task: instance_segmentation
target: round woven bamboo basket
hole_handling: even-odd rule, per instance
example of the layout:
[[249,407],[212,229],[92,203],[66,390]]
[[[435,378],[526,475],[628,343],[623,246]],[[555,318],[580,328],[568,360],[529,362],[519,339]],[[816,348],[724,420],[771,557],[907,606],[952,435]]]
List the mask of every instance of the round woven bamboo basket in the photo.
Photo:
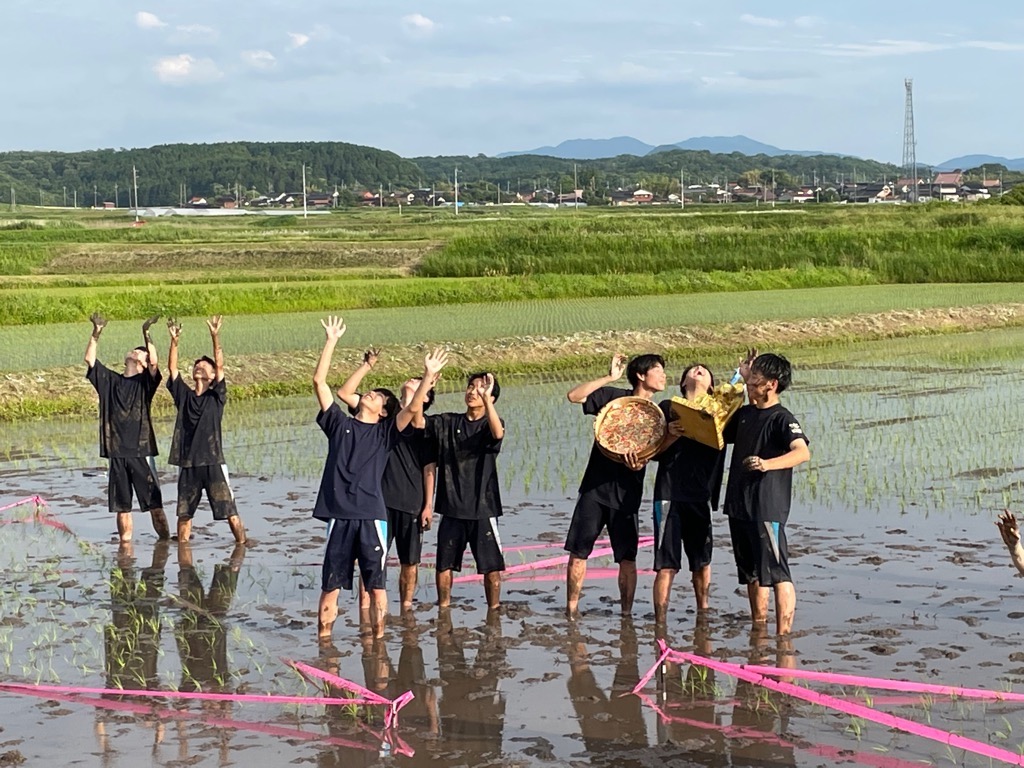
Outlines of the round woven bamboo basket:
[[602,453],[613,460],[624,463],[625,454],[635,452],[639,461],[647,461],[655,455],[665,435],[666,423],[664,415],[660,407],[648,399],[632,396],[616,398],[598,412],[594,425],[595,440]]

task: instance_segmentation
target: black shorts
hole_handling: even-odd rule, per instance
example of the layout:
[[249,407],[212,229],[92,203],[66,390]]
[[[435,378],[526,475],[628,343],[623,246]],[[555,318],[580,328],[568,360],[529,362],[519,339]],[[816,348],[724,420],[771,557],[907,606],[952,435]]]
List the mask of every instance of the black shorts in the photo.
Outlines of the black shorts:
[[679,501],[665,501],[655,500],[654,505],[654,545],[655,549],[654,570],[669,569],[679,571],[682,567],[682,555],[685,551],[690,573],[698,571],[711,564],[713,549],[712,524],[711,512],[708,504]]
[[179,471],[178,485],[177,518],[190,519],[196,514],[204,490],[212,508],[214,520],[223,520],[238,515],[226,465],[205,465],[194,467],[182,467]]
[[586,494],[581,494],[578,499],[571,522],[564,549],[575,557],[586,560],[590,557],[595,544],[603,529],[607,526],[615,563],[635,561],[638,553],[639,525],[639,513],[616,509],[596,501]]
[[357,562],[362,582],[367,590],[384,590],[386,574],[385,566],[388,523],[383,520],[347,520],[337,519],[329,521],[326,547],[322,571],[322,592],[331,592],[339,589],[352,590],[354,568]]
[[156,469],[154,457],[140,457],[118,458],[109,458],[108,483],[108,507],[111,513],[125,513],[133,511],[132,498],[133,491],[139,503],[140,509],[146,511],[163,508],[162,495]]
[[482,574],[504,571],[506,567],[498,529],[498,521],[496,517],[479,520],[467,520],[443,516],[439,526],[436,562],[436,568],[438,572],[450,570],[461,571],[463,555],[468,543],[475,560],[477,571]]
[[761,586],[771,586],[775,584],[792,581],[788,563],[788,552],[784,524],[776,522],[760,522],[737,520],[730,517],[729,522],[730,533],[737,569],[739,583],[748,585],[756,582]]
[[419,514],[411,514],[392,508],[388,508],[388,550],[390,551],[393,542],[397,541],[396,553],[401,565],[418,565],[421,561],[423,532],[420,527]]

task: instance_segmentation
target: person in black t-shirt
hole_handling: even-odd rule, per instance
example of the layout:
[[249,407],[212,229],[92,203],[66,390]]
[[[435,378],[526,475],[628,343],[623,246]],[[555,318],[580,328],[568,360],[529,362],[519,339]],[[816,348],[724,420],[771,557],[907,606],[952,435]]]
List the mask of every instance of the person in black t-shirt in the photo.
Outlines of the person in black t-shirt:
[[[717,509],[724,465],[724,452],[691,439],[686,438],[671,406],[671,400],[664,400],[659,404],[666,418],[668,430],[659,453],[652,459],[658,463],[654,496],[654,520],[655,542],[653,599],[656,622],[660,624],[666,621],[671,588],[675,574],[682,568],[682,556],[685,552],[691,574],[698,612],[707,611],[713,546],[711,511]],[[697,363],[685,369],[680,380],[680,391],[689,401],[708,393],[714,388],[714,378],[707,366]]]
[[108,477],[108,505],[110,512],[115,514],[120,542],[130,541],[133,533],[131,510],[133,490],[142,510],[149,511],[157,536],[163,540],[170,537],[154,458],[158,450],[151,419],[151,403],[161,380],[157,354],[149,329],[159,319],[157,315],[146,320],[142,327],[145,346],[135,348],[126,355],[124,373],[118,375],[97,360],[98,341],[107,321],[97,312],[90,317],[93,327],[84,357],[88,368],[86,376],[98,393],[100,422],[100,456],[109,460]]
[[782,635],[791,632],[796,600],[795,591],[789,569],[785,528],[791,505],[792,469],[810,459],[808,440],[796,418],[781,403],[778,396],[790,386],[792,376],[790,362],[777,354],[763,354],[756,357],[744,374],[750,403],[740,409],[726,427],[725,440],[734,444],[731,460],[724,511],[729,517],[730,532],[739,581],[747,586],[753,624],[756,629],[767,622],[769,595],[774,590],[777,634]]
[[187,542],[191,536],[192,522],[204,490],[212,508],[214,520],[227,520],[236,543],[245,543],[245,530],[237,510],[222,446],[222,423],[227,394],[224,372],[224,359],[219,337],[223,317],[215,315],[207,323],[213,344],[213,359],[205,356],[194,361],[192,374],[195,385],[194,391],[185,384],[178,372],[178,346],[182,325],[171,318],[167,321],[170,339],[168,388],[178,410],[169,462],[179,467],[177,511],[177,534],[180,542]]
[[450,606],[453,571],[461,571],[463,555],[468,544],[473,554],[478,572],[483,576],[485,596],[489,610],[500,607],[501,574],[506,568],[498,527],[498,518],[503,514],[496,462],[505,433],[504,423],[494,407],[500,393],[500,385],[490,372],[480,372],[469,375],[465,393],[466,413],[447,413],[431,416],[427,421],[427,438],[436,452],[436,512],[443,517],[439,527],[436,563],[436,584],[439,607]]
[[[568,553],[566,614],[571,617],[576,614],[587,567],[587,561],[602,530],[607,526],[615,561],[619,566],[618,582],[622,613],[631,613],[636,587],[636,561],[639,533],[639,509],[642,497],[645,465],[632,456],[626,456],[626,464],[615,461],[601,453],[595,440],[579,490],[579,494],[564,548]],[[663,391],[666,383],[664,358],[655,354],[646,354],[633,358],[626,367],[624,355],[614,355],[608,375],[576,386],[566,394],[570,402],[583,405],[584,414],[597,415],[606,404],[620,397],[635,396],[651,399],[655,393]],[[632,389],[617,388],[608,385],[620,379],[624,371]]]
[[[328,452],[313,514],[314,518],[328,522],[327,542],[322,572],[322,590],[318,612],[318,634],[321,639],[329,638],[338,614],[338,596],[341,589],[351,590],[353,583],[353,567],[358,563],[362,583],[370,593],[370,622],[375,636],[382,637],[387,609],[385,578],[387,515],[381,484],[389,452],[423,407],[430,386],[447,361],[447,353],[437,348],[425,358],[423,376],[409,405],[399,410],[396,398],[387,391],[371,390],[360,397],[355,418],[348,417],[338,405],[327,382],[333,351],[347,328],[340,317],[331,316],[321,322],[327,336],[314,375],[314,391],[320,407],[317,422],[328,439]],[[340,393],[344,401],[354,396],[369,366],[364,363],[345,381]]]
[[[421,561],[423,533],[430,528],[432,518],[436,463],[425,438],[425,420],[421,414],[415,418],[410,428],[402,434],[391,450],[381,484],[388,515],[388,552],[396,540],[400,566],[399,589],[402,611],[411,609],[418,579],[418,566]],[[411,403],[421,379],[415,376],[403,383],[398,400],[399,407],[405,407]],[[336,395],[348,406],[350,415],[356,414],[361,395],[355,394],[348,396],[340,389]],[[369,372],[376,365],[380,351],[371,348],[364,355],[363,367]],[[365,587],[360,590],[360,610],[365,614],[370,607]],[[421,410],[428,411],[435,398],[433,383]],[[374,391],[392,394],[389,390],[379,389]]]

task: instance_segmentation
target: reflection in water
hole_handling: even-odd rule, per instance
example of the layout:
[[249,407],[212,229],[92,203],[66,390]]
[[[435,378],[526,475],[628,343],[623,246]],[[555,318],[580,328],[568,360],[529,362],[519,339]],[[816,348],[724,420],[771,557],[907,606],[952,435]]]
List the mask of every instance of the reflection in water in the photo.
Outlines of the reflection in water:
[[[733,766],[795,766],[796,762],[794,746],[784,739],[776,738],[788,731],[790,702],[782,695],[751,683],[737,680],[734,706],[732,712],[732,724],[734,728],[741,728],[764,732],[768,737],[763,740],[734,739],[729,742]],[[768,654],[770,639],[762,627],[751,632],[748,663],[756,665],[772,664]],[[795,660],[789,638],[781,637],[777,639],[775,666],[786,668],[795,668]]]
[[631,765],[629,751],[649,745],[640,698],[628,694],[639,679],[637,635],[630,617],[625,616],[621,619],[619,639],[619,657],[616,663],[612,687],[607,695],[600,689],[591,666],[591,659],[583,639],[579,634],[575,624],[571,625],[567,651],[571,674],[567,683],[569,695],[578,720],[587,755],[597,757],[618,754],[615,765]]
[[471,754],[479,762],[498,759],[502,752],[506,700],[499,683],[509,672],[499,610],[489,610],[473,665],[467,665],[463,639],[467,631],[453,628],[450,609],[439,609],[436,637],[439,676],[443,686],[439,703],[440,736],[444,747]]

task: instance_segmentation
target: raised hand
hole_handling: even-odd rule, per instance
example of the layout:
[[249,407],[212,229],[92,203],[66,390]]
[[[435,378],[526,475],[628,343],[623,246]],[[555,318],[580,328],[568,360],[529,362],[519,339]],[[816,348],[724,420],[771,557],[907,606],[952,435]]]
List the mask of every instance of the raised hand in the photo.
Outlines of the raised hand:
[[614,380],[621,378],[625,371],[626,365],[626,357],[620,354],[616,354],[612,358],[609,369],[609,376]]
[[1020,534],[1016,519],[1012,512],[1005,509],[996,522],[998,528],[1002,539],[1005,545],[1012,550],[1015,548],[1020,541]]
[[758,350],[755,348],[748,348],[746,357],[741,360],[739,366],[739,372],[744,381],[749,377],[752,365],[758,354]]
[[207,321],[207,325],[210,331],[211,335],[215,336],[218,335],[222,324],[222,315],[214,315]]
[[492,400],[492,397],[495,381],[493,374],[488,373],[482,378],[484,379],[478,381],[478,390],[481,396],[489,401]]
[[94,312],[90,317],[90,320],[93,326],[93,330],[92,334],[94,338],[98,339],[103,330],[107,324],[107,320],[98,312]]
[[170,337],[172,341],[177,341],[181,334],[182,328],[182,324],[173,317],[169,317],[167,321],[167,326]]
[[346,331],[346,327],[343,320],[340,316],[329,316],[325,319],[321,320],[322,325],[325,330],[326,336],[328,340],[336,341],[342,337]]
[[381,350],[377,348],[371,347],[364,352],[363,362],[371,368],[375,367],[380,355]]
[[435,382],[440,376],[440,372],[448,364],[448,352],[442,348],[436,348],[425,357],[424,364],[426,376],[424,378],[429,382]]

